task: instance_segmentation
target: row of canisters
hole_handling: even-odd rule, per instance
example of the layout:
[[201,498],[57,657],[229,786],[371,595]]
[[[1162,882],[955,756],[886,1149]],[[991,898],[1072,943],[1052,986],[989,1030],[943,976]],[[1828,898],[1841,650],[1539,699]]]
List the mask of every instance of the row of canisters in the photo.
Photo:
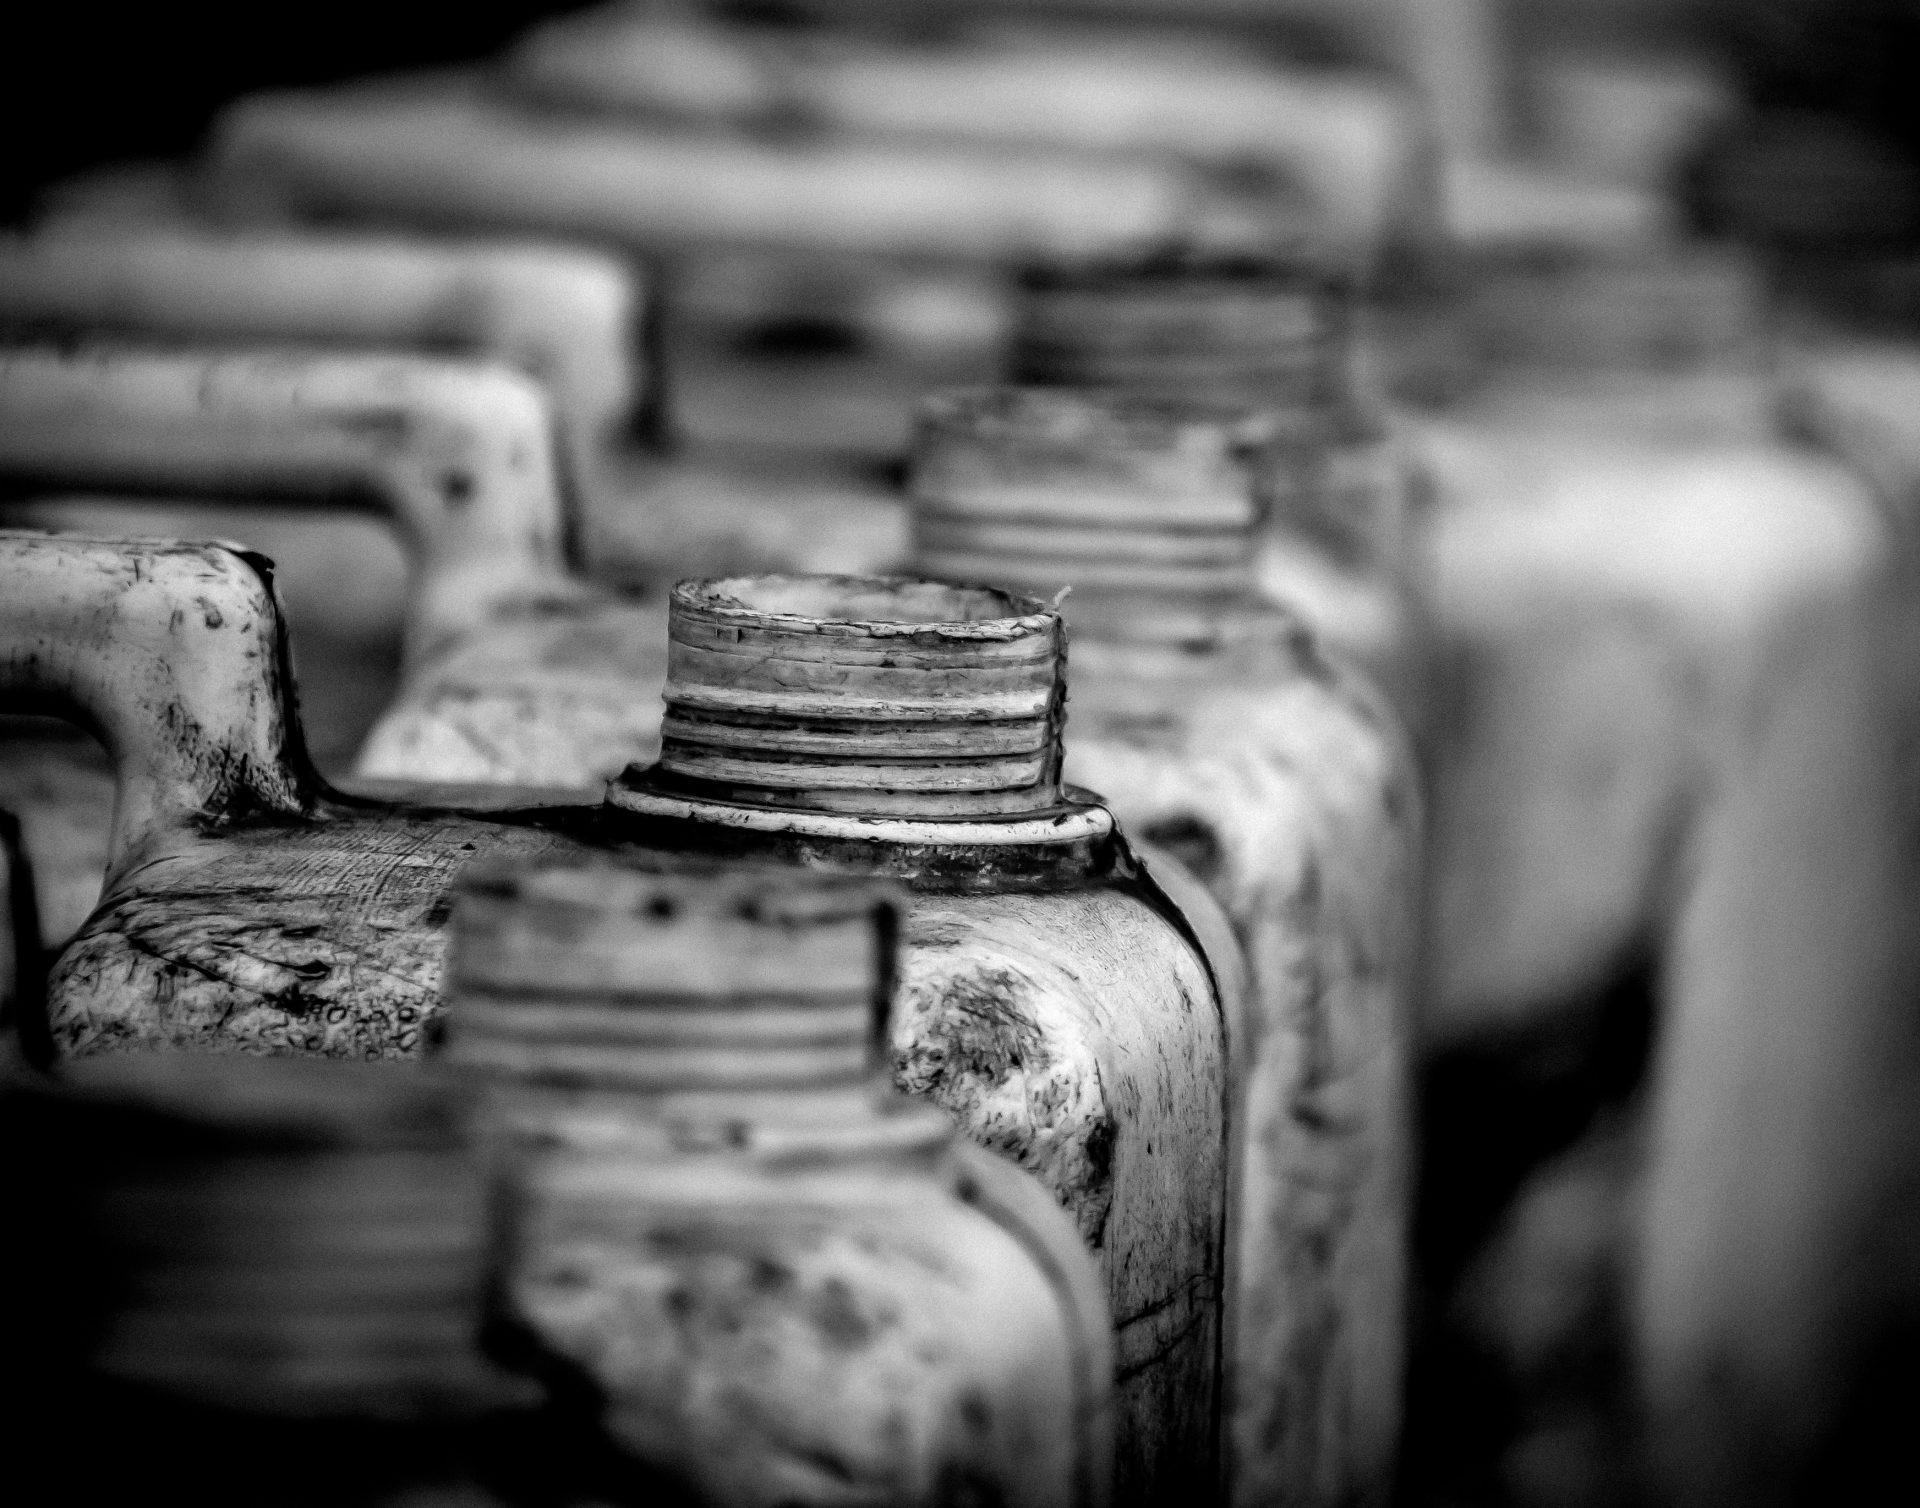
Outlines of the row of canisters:
[[1900,283],[1884,247],[1817,276],[1684,231],[1665,177],[1619,166],[1726,103],[1667,75],[1640,135],[1566,108],[1597,157],[1448,161],[1405,82],[1193,35],[721,15],[694,4],[596,10],[541,27],[488,67],[240,99],[189,161],[67,183],[0,245],[0,838],[6,846],[0,1113],[16,1146],[0,1280],[33,1300],[0,1374],[73,1502],[159,1488],[214,1505],[1161,1505],[1757,1503],[1816,1456],[1817,1422],[1845,1416],[1853,1331],[1897,1308],[1861,1247],[1910,1142],[1895,1135],[1906,724],[1920,347],[1858,329],[1859,288]]

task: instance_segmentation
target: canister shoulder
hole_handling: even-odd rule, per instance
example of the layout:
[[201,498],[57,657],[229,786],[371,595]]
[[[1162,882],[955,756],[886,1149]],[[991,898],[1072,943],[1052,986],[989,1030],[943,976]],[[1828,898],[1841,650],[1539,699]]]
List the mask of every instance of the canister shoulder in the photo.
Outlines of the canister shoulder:
[[158,1045],[247,1052],[313,1052],[352,1057],[404,1056],[417,1052],[440,1005],[447,895],[458,872],[477,857],[535,857],[582,845],[578,836],[504,812],[498,820],[368,806],[313,820],[262,821],[222,833],[170,834],[114,880],[101,905],[53,967],[48,1008],[55,1041],[61,1052],[82,1053]]
[[1204,957],[1156,887],[1116,877],[1071,889],[1011,894],[916,895],[905,920],[891,1037],[896,1084],[947,1109],[968,1139],[1008,1156],[1037,1177],[1076,1223],[1106,1281],[1115,1327],[1118,1476],[1123,1492],[1178,1495],[1210,1490],[1227,1173],[1224,1127],[1227,1069],[1224,1011]]

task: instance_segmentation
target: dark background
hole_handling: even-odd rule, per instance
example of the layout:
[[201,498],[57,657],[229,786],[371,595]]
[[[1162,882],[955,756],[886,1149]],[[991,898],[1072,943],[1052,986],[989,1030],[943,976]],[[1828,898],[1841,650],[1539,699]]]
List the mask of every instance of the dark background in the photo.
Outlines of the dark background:
[[12,0],[6,25],[13,38],[0,44],[0,217],[17,220],[39,185],[96,162],[181,154],[194,146],[216,109],[236,95],[263,86],[313,83],[357,74],[486,57],[539,17],[584,8],[589,0],[459,0],[452,4],[410,0],[323,0],[308,4],[235,6],[164,0]]

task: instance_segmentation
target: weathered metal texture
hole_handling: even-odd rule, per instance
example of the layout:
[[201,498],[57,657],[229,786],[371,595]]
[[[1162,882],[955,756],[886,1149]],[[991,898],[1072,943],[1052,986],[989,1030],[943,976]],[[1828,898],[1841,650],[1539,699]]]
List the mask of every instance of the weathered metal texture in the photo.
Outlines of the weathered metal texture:
[[152,833],[193,820],[217,826],[253,814],[299,817],[311,810],[318,796],[294,717],[283,630],[264,561],[224,546],[98,540],[8,532],[0,536],[7,591],[0,600],[4,685],[13,709],[68,715],[97,733],[114,763],[118,787],[111,852],[123,864]]
[[1374,692],[1315,654],[1295,624],[1268,623],[1269,644],[1174,649],[1080,640],[1076,655],[1085,697],[1067,759],[1070,777],[1102,790],[1131,827],[1193,862],[1230,918],[1251,967],[1244,1028],[1230,1043],[1235,1106],[1226,1423],[1232,1495],[1236,1501],[1381,1502],[1390,1490],[1397,1443],[1404,1340],[1407,1221],[1411,1174],[1409,1064],[1421,868],[1421,801],[1403,736]]
[[1232,1498],[1238,1502],[1380,1500],[1390,1488],[1398,1431],[1409,1170],[1407,1061],[1421,846],[1420,798],[1403,738],[1371,689],[1320,657],[1299,621],[1253,596],[1255,486],[1235,436],[1245,414],[1066,392],[946,395],[925,404],[911,487],[923,565],[956,566],[1033,590],[1049,572],[1075,589],[1061,604],[1070,620],[1076,671],[1066,769],[1075,782],[1100,791],[1133,831],[1189,860],[1233,922],[1221,967],[1242,947],[1251,966],[1245,1002],[1228,1021],[1234,1103],[1225,1419]]
[[761,576],[680,583],[670,597],[670,652],[660,770],[747,805],[931,817],[995,817],[1037,813],[1059,805],[1059,731],[1065,699],[1061,621],[1040,603],[995,590],[889,578]]
[[1072,1216],[1102,1267],[1116,1327],[1120,1495],[1127,1501],[1174,1501],[1212,1494],[1217,1421],[1225,1151],[1226,1046],[1218,999],[1201,954],[1136,895],[1100,887],[1061,893],[918,897],[908,911],[892,1032],[895,1082],[945,1109],[970,1138],[1038,1175]]
[[[301,233],[59,219],[41,222],[34,235],[0,238],[0,329],[10,341],[110,337],[193,341],[197,344],[305,344],[473,356],[508,363],[539,381],[552,398],[559,440],[571,476],[595,499],[611,450],[632,425],[648,376],[635,371],[643,294],[628,263],[581,247],[524,243],[458,245],[379,233],[316,229]],[[592,532],[592,508],[581,522]]]
[[[1074,795],[1036,806],[1034,769],[1001,756],[1010,731],[1043,730],[1040,788],[1057,791],[1061,642],[1057,615],[1007,593],[910,581],[773,579],[694,584],[675,593],[671,610],[699,630],[698,670],[685,680],[700,695],[780,696],[795,716],[727,724],[750,759],[772,766],[792,731],[807,735],[794,768],[822,772],[817,784],[774,785],[674,770],[670,755],[653,771],[631,771],[609,790],[612,806],[642,821],[641,842],[905,876],[911,886],[892,1036],[896,1083],[945,1107],[969,1137],[1037,1172],[1099,1251],[1119,1331],[1120,1496],[1130,1502],[1213,1491],[1225,1155],[1223,1006],[1203,958],[1174,905],[1133,863],[1104,810]],[[855,800],[835,775],[919,747],[926,778]],[[934,775],[945,761],[967,782],[959,801]],[[881,716],[889,700],[913,715],[890,723]]]
[[668,877],[603,866],[498,871],[472,883],[457,908],[448,1057],[489,1085],[487,1122],[509,1210],[503,1288],[510,1314],[604,1389],[609,1432],[642,1461],[672,1468],[717,1502],[865,1501],[1102,1504],[1110,1475],[1111,1351],[1100,1285],[1064,1214],[1021,1173],[970,1148],[962,1153],[945,1118],[897,1099],[875,1075],[892,968],[892,902],[886,887],[791,875]]
[[470,861],[491,856],[539,857],[585,846],[534,821],[445,810],[329,801],[296,820],[267,815],[222,832],[187,827],[153,834],[137,855],[118,858],[96,912],[55,961],[49,982],[49,1019],[56,1050],[69,1056],[153,1046],[262,1053],[316,1053],[351,1058],[408,1056],[423,1050],[442,1005],[443,928],[449,887]]
[[1664,930],[1696,816],[1715,783],[1712,744],[1720,719],[1752,693],[1767,639],[1808,605],[1845,599],[1863,589],[1887,549],[1874,501],[1835,464],[1773,446],[1699,444],[1666,448],[1591,435],[1579,441],[1476,431],[1463,425],[1428,429],[1421,442],[1440,495],[1422,533],[1423,568],[1447,678],[1430,773],[1434,824],[1429,1007],[1422,1026],[1435,1046],[1538,1025],[1590,1001],[1619,971],[1643,958]]
[[[492,854],[536,858],[594,843],[632,843],[677,864],[728,853],[915,873],[956,868],[969,895],[936,899],[937,884],[910,907],[896,1076],[964,1106],[991,1081],[1023,1092],[990,1100],[993,1125],[962,1119],[962,1129],[1047,1170],[1052,1143],[1083,1149],[1052,1186],[1086,1229],[1098,1228],[1122,1329],[1121,1492],[1133,1499],[1201,1491],[1211,1479],[1224,1181],[1224,1051],[1221,1001],[1162,893],[1132,870],[1102,808],[1072,801],[1020,818],[875,817],[731,804],[701,791],[657,794],[638,773],[618,784],[609,811],[455,814],[342,802],[322,790],[299,756],[270,588],[255,566],[218,547],[148,546],[8,537],[10,584],[7,602],[23,623],[7,662],[12,690],[70,698],[101,726],[122,770],[122,818],[104,907],[57,963],[50,1010],[56,1042],[70,1052],[163,1041],[212,1048],[378,1055],[418,1050],[437,1008],[447,889],[465,862]],[[1054,615],[944,624],[946,633],[913,633],[909,607],[949,602],[951,589],[907,585],[868,608],[865,637],[962,658],[1036,640],[1059,648]],[[185,770],[164,803],[140,803],[152,766]],[[980,1028],[986,1018],[1019,1023],[1017,1046],[993,1047]],[[799,678],[818,687],[841,670],[828,658]],[[824,609],[847,583],[814,583]],[[849,607],[887,586],[858,583]],[[1098,1079],[1074,1083],[1066,1065],[1083,1066]],[[1028,1062],[1049,1065],[1028,1088]]]
[[307,764],[295,710],[282,625],[264,561],[219,547],[0,533],[0,686],[10,706],[69,716],[97,731],[116,772],[114,819],[102,906],[52,966],[47,1013],[55,1047],[69,1054],[157,1044],[259,1052],[314,1051],[351,1058],[414,1052],[439,1006],[440,929],[450,879],[478,852],[543,853],[569,842],[531,816],[489,819],[344,801],[326,790]]
[[1116,390],[1177,408],[1201,406],[1242,411],[1263,524],[1255,569],[1262,592],[1304,617],[1324,646],[1358,664],[1388,692],[1407,721],[1418,728],[1426,714],[1418,607],[1409,570],[1410,475],[1406,455],[1382,416],[1358,392],[1353,367],[1353,308],[1338,279],[1306,262],[1225,261],[1176,256],[1037,270],[1023,284],[1007,366],[1014,381]]

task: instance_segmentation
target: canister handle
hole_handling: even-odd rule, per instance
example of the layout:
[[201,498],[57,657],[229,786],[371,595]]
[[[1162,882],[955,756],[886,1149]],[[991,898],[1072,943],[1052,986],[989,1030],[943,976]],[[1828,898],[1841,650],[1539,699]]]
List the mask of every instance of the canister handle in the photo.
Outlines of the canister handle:
[[505,602],[567,590],[564,516],[557,485],[551,415],[537,384],[503,367],[414,357],[275,353],[184,354],[113,348],[72,351],[30,347],[0,356],[0,484],[15,492],[55,490],[360,505],[390,514],[413,549],[415,583],[407,630],[413,654],[480,622]]
[[450,244],[388,233],[226,229],[55,219],[28,235],[0,237],[0,328],[29,337],[138,337],[213,343],[305,343],[502,361],[538,380],[551,395],[569,475],[592,490],[621,435],[646,416],[635,414],[651,376],[638,368],[634,343],[641,332],[643,296],[633,270],[617,257],[578,246],[516,241]]
[[216,832],[242,819],[269,814],[298,819],[313,816],[327,791],[307,757],[297,709],[283,621],[265,558],[229,545],[95,538],[0,530],[0,712],[61,715],[98,736],[116,771],[116,796],[107,873],[108,884],[143,857],[154,841],[187,828]]

